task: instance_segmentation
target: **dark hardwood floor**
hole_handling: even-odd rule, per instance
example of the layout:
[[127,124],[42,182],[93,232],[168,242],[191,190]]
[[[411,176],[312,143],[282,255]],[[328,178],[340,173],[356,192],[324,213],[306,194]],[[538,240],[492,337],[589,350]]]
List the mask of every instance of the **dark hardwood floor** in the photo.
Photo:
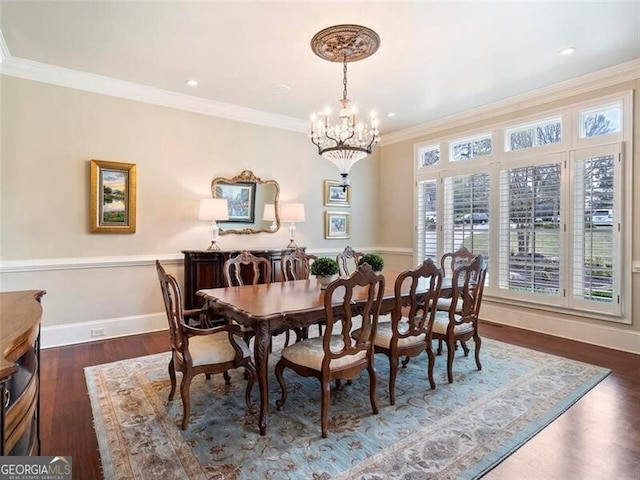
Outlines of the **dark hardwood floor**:
[[[497,480],[520,480],[533,479],[581,480],[611,478],[622,480],[640,478],[640,356],[616,351],[512,328],[484,323],[481,334],[486,337],[610,368],[614,372],[566,412],[487,475],[484,479]],[[41,429],[42,455],[60,455],[71,456],[73,460],[73,478],[80,480],[102,479],[96,436],[93,428],[91,409],[83,372],[85,367],[169,350],[167,332],[154,333],[43,350],[41,356]]]

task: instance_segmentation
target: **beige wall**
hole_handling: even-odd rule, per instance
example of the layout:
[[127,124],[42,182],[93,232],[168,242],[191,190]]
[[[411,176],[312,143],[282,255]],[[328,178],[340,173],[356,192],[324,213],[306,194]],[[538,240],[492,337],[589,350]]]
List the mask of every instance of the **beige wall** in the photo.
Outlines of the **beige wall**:
[[[335,166],[318,156],[306,134],[244,123],[0,75],[2,146],[0,216],[0,290],[4,291],[28,288],[46,288],[44,326],[151,315],[162,311],[155,270],[149,259],[156,257],[171,259],[179,264],[180,250],[205,248],[210,244],[209,223],[197,220],[198,199],[209,196],[212,177],[235,175],[248,168],[263,179],[274,179],[280,183],[280,201],[305,203],[307,223],[298,224],[297,243],[321,254],[342,249],[347,244],[363,248],[376,245],[377,191],[378,159],[373,156],[353,166],[352,224],[350,240],[324,240],[323,235],[323,180],[340,178]],[[133,234],[93,234],[89,232],[89,159],[120,161],[137,164],[137,232]],[[274,234],[226,235],[218,239],[222,248],[284,247],[288,242],[287,226]]]
[[[413,198],[414,190],[413,179],[414,145],[438,139],[449,135],[503,122],[511,118],[516,118],[607,95],[631,90],[635,90],[634,107],[635,123],[633,129],[634,152],[633,157],[633,190],[629,196],[633,207],[632,244],[632,257],[636,264],[640,261],[640,208],[640,156],[638,152],[640,143],[640,96],[640,78],[573,96],[570,90],[566,92],[564,99],[512,112],[507,115],[490,115],[481,122],[471,119],[447,125],[423,135],[401,142],[384,145],[380,150],[380,179],[380,196],[386,200],[381,203],[381,223],[394,228],[380,228],[379,244],[382,251],[413,250]],[[631,325],[623,325],[612,322],[600,322],[584,318],[547,311],[541,312],[528,307],[511,307],[486,299],[483,304],[484,317],[494,321],[577,339],[591,343],[602,344],[640,353],[640,274],[634,273],[632,277],[632,300]],[[400,255],[386,254],[390,261],[410,267],[413,263],[413,258],[406,254]]]

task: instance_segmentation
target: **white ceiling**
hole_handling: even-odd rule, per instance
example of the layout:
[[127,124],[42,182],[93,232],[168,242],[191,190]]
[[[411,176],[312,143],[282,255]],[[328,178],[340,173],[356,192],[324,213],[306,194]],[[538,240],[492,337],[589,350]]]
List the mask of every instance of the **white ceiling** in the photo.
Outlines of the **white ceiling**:
[[[324,27],[344,23],[357,23],[374,29],[381,37],[381,47],[373,57],[348,65],[349,97],[364,110],[375,108],[381,118],[383,133],[397,131],[554,84],[595,71],[640,58],[640,1],[622,2],[352,2],[111,2],[1,2],[0,7],[0,26],[10,57],[34,61],[305,120],[311,113],[330,105],[336,112],[342,92],[342,65],[328,62],[315,56],[309,47],[312,36]],[[559,49],[574,45],[577,51],[571,56],[558,56]],[[273,85],[288,84],[289,92],[275,92]],[[184,83],[189,78],[198,79],[199,87],[191,88]],[[393,119],[385,116],[390,112],[397,114]]]

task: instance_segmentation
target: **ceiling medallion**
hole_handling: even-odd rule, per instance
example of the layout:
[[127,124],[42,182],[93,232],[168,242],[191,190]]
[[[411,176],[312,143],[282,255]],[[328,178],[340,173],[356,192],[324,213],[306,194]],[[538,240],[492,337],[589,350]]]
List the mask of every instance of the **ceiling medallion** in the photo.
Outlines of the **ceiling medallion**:
[[349,173],[353,164],[371,153],[373,148],[380,140],[377,119],[373,110],[369,117],[369,123],[356,122],[356,111],[347,95],[347,63],[362,60],[374,54],[379,49],[380,39],[376,32],[366,27],[348,24],[329,27],[317,33],[311,40],[311,47],[314,53],[324,60],[343,63],[343,96],[340,101],[341,107],[336,124],[332,124],[330,120],[331,111],[326,108],[321,114],[312,116],[310,137],[313,144],[317,146],[319,154],[336,165],[342,177],[342,185],[345,190],[350,183]]

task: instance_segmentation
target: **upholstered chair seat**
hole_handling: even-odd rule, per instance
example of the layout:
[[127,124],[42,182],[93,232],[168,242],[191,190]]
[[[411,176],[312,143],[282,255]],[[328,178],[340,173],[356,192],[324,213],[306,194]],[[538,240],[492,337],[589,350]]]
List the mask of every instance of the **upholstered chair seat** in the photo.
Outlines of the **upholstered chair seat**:
[[[433,327],[433,333],[435,333],[443,335],[447,335],[447,330],[450,320],[448,312],[444,311],[437,311]],[[473,332],[474,328],[473,323],[461,323],[456,325],[455,324],[453,331],[454,335],[461,335],[469,332]],[[460,315],[454,315],[455,320],[458,322],[462,321]]]
[[[235,349],[229,341],[229,337],[226,331],[221,332],[205,336],[198,336],[190,338],[189,343],[189,351],[193,366],[230,362],[234,360],[236,355]],[[233,335],[233,340],[242,349],[243,358],[249,358],[252,354],[245,341],[236,335]],[[182,353],[176,352],[180,357],[182,360]]]
[[[323,346],[323,337],[314,337],[309,339],[296,343],[287,348],[282,351],[282,356],[291,362],[316,370],[320,370],[322,366],[322,361],[325,354]],[[337,358],[332,360],[329,364],[330,370],[336,370],[365,359],[367,351],[361,351],[356,354]],[[344,343],[340,335],[332,335],[330,341],[330,349],[335,352],[341,351],[344,347]]]
[[[448,312],[451,307],[452,299],[450,298],[446,298],[440,297],[437,302],[437,310]],[[455,312],[461,312],[463,303],[461,299],[458,299],[456,303]]]

